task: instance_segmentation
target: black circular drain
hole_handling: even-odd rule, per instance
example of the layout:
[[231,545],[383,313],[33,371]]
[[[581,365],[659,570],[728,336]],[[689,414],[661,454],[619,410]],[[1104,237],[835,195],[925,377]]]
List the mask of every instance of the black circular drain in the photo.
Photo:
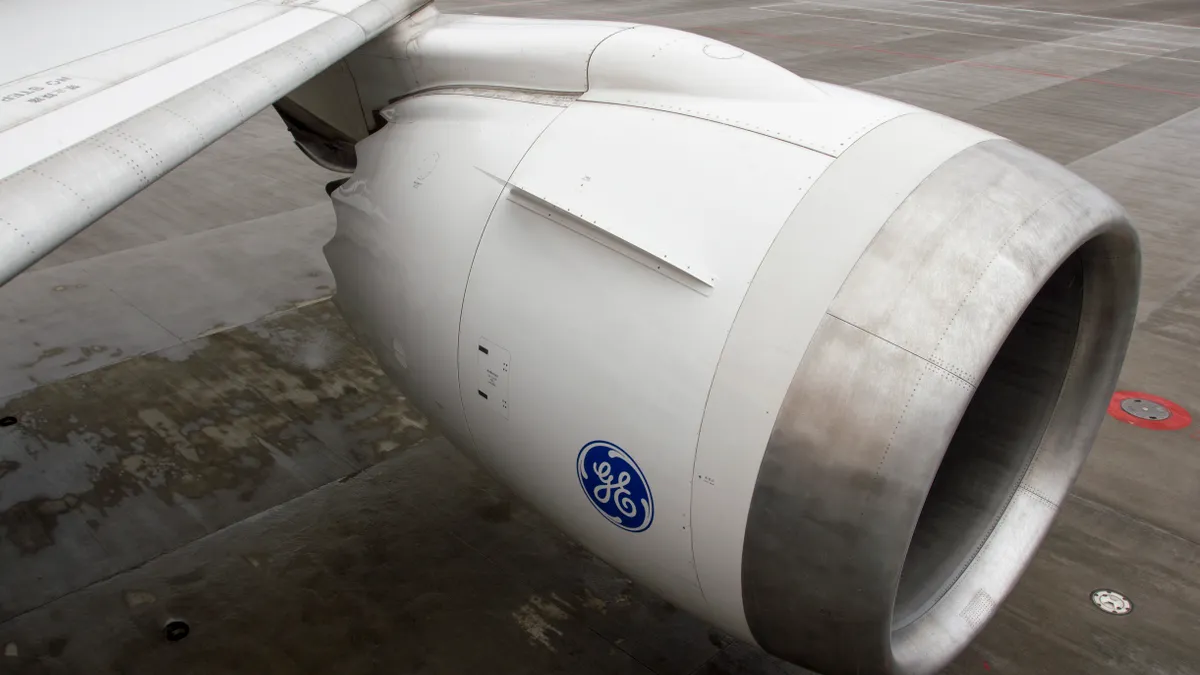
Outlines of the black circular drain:
[[186,621],[176,619],[168,621],[163,628],[163,633],[166,640],[173,642],[182,640],[190,634],[190,627]]
[[18,422],[17,418],[12,416],[6,416],[0,419],[0,427],[6,427],[16,425]]

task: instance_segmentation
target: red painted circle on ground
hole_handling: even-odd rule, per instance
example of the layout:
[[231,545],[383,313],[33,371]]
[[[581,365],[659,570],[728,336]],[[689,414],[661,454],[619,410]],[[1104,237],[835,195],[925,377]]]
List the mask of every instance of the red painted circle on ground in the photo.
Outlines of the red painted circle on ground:
[[[1116,391],[1113,396],[1108,407],[1108,414],[1116,419],[1142,428],[1160,430],[1176,430],[1188,427],[1192,421],[1190,413],[1178,404],[1167,399],[1147,393],[1132,391]],[[1153,420],[1141,419],[1126,412],[1121,406],[1121,402],[1128,399],[1141,399],[1159,404],[1170,412],[1170,416],[1162,420]]]

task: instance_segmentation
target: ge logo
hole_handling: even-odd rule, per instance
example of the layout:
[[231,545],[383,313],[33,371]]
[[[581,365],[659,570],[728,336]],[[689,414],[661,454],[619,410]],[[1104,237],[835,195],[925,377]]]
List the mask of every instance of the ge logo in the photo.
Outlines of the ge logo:
[[647,480],[630,455],[615,444],[604,441],[594,441],[582,447],[577,460],[577,472],[581,486],[594,507],[612,523],[630,532],[640,532],[649,528],[653,519],[653,500]]

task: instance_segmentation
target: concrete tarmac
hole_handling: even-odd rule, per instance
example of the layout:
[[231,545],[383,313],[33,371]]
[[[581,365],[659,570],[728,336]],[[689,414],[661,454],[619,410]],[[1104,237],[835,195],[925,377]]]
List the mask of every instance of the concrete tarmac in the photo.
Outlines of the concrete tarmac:
[[[655,673],[659,675],[802,673],[720,633],[638,587],[571,542],[453,450],[384,378],[327,301],[335,288],[319,247],[333,234],[332,211],[321,186],[334,176],[304,159],[274,113],[268,109],[146,190],[0,290],[0,417],[15,416],[18,424],[0,428],[0,673]],[[1123,203],[1142,237],[1145,275],[1136,330],[1119,388],[1164,396],[1200,417],[1200,5],[1170,0],[756,0],[455,0],[437,3],[443,11],[532,17],[630,20],[692,30],[751,50],[804,76],[851,86],[925,107],[1010,137],[1071,167]],[[1174,431],[1140,428],[1110,418],[1043,548],[996,618],[946,672],[958,675],[1184,675],[1200,673],[1200,425]],[[1115,617],[1092,606],[1097,589],[1114,589],[1133,600],[1133,612]],[[171,618],[187,621],[191,634],[176,643],[163,639],[162,626]]]

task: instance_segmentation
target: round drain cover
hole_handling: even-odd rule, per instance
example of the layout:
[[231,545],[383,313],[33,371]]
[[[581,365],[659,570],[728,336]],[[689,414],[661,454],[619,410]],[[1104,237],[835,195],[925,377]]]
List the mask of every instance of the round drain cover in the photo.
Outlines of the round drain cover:
[[186,621],[174,619],[169,621],[164,625],[163,630],[164,637],[169,641],[179,641],[187,637],[190,632],[190,627]]
[[1132,611],[1133,607],[1132,603],[1124,596],[1118,592],[1106,589],[1095,590],[1091,595],[1091,599],[1093,604],[1102,611],[1115,615],[1124,615],[1128,614]]
[[1120,401],[1120,407],[1126,412],[1140,419],[1147,420],[1165,420],[1171,416],[1170,411],[1164,406],[1158,403],[1144,399],[1138,398],[1128,398]]
[[1165,398],[1144,392],[1132,391],[1116,391],[1113,396],[1108,407],[1108,414],[1115,419],[1141,428],[1167,431],[1183,429],[1191,425],[1192,419],[1188,411],[1178,404]]

